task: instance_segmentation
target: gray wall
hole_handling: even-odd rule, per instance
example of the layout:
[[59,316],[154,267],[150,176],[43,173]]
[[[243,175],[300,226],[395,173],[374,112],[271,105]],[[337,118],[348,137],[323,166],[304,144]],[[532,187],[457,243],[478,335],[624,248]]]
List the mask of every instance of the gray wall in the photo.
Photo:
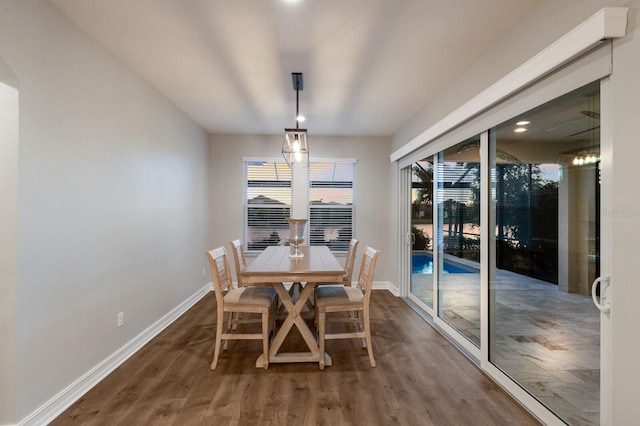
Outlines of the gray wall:
[[0,351],[0,424],[8,423],[15,416],[15,352],[4,348],[14,348],[16,339],[17,264],[18,179],[18,150],[19,146],[18,125],[18,116],[19,104],[17,79],[6,63],[0,57],[0,343],[3,347]]
[[640,241],[640,197],[636,196],[639,177],[637,163],[640,153],[637,124],[640,113],[640,86],[637,79],[640,74],[640,44],[638,16],[640,0],[624,1],[570,0],[543,0],[537,6],[488,52],[474,64],[453,84],[444,88],[433,101],[413,117],[393,136],[392,150],[396,150],[568,32],[602,8],[609,6],[630,6],[627,36],[613,42],[613,73],[610,79],[611,100],[603,102],[603,114],[608,109],[613,115],[613,152],[603,155],[603,161],[613,161],[612,196],[603,200],[603,221],[612,249],[612,312],[602,320],[604,334],[603,347],[612,355],[604,370],[610,369],[603,382],[603,397],[612,401],[612,412],[603,412],[603,424],[640,424],[640,407],[637,402],[637,386],[640,381],[640,338],[637,332],[638,314],[637,304],[640,299],[640,287],[637,276],[638,241]]
[[[205,264],[204,251],[209,245],[209,135],[163,97],[75,27],[48,2],[41,0],[4,0],[0,5],[0,56],[20,80],[17,299],[15,319],[8,322],[15,329],[16,341],[2,341],[2,351],[13,365],[16,386],[8,397],[16,410],[0,406],[0,423],[14,423],[23,419],[208,283],[209,279],[200,273]],[[116,328],[116,314],[125,311],[125,327]]]
[[[316,158],[357,158],[355,237],[361,241],[358,260],[365,245],[369,245],[382,251],[378,261],[374,280],[396,283],[393,279],[392,266],[393,259],[389,250],[390,244],[390,224],[391,174],[392,166],[389,162],[390,139],[378,137],[341,137],[315,136],[309,134],[310,158],[312,162]],[[215,196],[211,207],[213,212],[212,239],[215,246],[223,245],[228,246],[228,241],[242,237],[243,227],[243,178],[242,157],[260,157],[281,158],[282,136],[234,135],[226,135],[216,134],[211,136],[211,180]]]

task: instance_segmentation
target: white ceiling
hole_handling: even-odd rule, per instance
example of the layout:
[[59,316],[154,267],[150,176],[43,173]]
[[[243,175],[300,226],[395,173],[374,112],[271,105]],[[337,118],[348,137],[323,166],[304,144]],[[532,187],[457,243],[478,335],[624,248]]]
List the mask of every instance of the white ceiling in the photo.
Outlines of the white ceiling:
[[291,72],[303,72],[304,88],[300,95],[300,112],[306,116],[309,135],[391,135],[424,106],[520,19],[539,0],[300,0],[296,3],[284,0],[49,0],[75,23],[112,52],[211,133],[245,133],[278,134],[295,124],[295,94],[291,79]]

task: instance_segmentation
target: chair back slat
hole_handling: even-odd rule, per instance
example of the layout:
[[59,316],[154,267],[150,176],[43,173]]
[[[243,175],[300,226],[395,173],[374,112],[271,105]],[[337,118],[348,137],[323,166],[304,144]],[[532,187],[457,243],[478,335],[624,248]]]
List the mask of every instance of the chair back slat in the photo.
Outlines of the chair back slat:
[[220,302],[224,295],[232,286],[225,247],[219,247],[206,253],[209,260],[211,273],[216,297]]
[[246,267],[246,259],[243,247],[242,241],[238,239],[229,242],[231,247],[233,256],[236,273],[237,282],[239,287],[244,286],[244,284],[238,272]]
[[353,270],[356,255],[357,247],[360,242],[356,239],[351,239],[348,250],[345,262],[345,273],[343,285],[351,286]]
[[365,295],[365,299],[369,297],[373,281],[376,263],[380,252],[370,247],[366,247],[363,256],[357,286],[362,290]]

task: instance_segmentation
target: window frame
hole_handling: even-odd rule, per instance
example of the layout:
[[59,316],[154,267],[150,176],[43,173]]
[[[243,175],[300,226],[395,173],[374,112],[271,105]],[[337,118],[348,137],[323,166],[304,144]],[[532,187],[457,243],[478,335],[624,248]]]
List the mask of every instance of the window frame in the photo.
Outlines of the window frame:
[[[353,158],[315,158],[310,162],[308,172],[308,179],[309,191],[308,204],[309,222],[308,231],[310,234],[313,223],[313,215],[312,211],[321,209],[330,210],[350,210],[350,235],[347,241],[343,242],[341,247],[340,243],[334,243],[337,247],[333,248],[323,240],[322,244],[316,243],[309,237],[309,245],[328,245],[333,253],[342,254],[347,253],[350,239],[355,237],[356,202],[357,184],[357,159]],[[327,163],[334,163],[334,173],[338,164],[351,165],[353,169],[349,180],[344,180],[335,181],[337,184],[334,189],[345,188],[345,182],[350,182],[351,196],[351,204],[331,204],[327,205],[315,204],[312,198],[312,191],[314,187],[314,183],[329,182],[322,180],[312,181],[312,165],[325,164]],[[332,188],[330,184],[319,184],[328,188]]]
[[[357,168],[357,159],[351,158],[318,158],[310,160],[307,170],[307,182],[308,190],[306,203],[309,221],[305,229],[307,245],[328,245],[334,254],[343,254],[347,252],[349,241],[345,243],[343,247],[336,243],[337,248],[332,248],[326,241],[318,242],[312,242],[310,237],[312,225],[314,221],[314,211],[324,210],[349,211],[350,231],[349,240],[355,236],[356,198]],[[316,188],[323,187],[331,190],[332,186],[327,180],[312,180],[314,166],[323,163],[334,163],[334,169],[340,164],[352,165],[353,169],[349,179],[336,180],[337,188],[350,187],[351,191],[350,198],[352,203],[345,205],[334,204],[320,205],[311,200],[315,181]],[[288,209],[288,218],[293,204],[293,192],[288,204],[276,205],[268,203],[264,204],[255,204],[249,203],[249,195],[250,187],[248,173],[248,166],[252,163],[265,163],[288,167],[283,158],[263,157],[243,157],[243,229],[242,233],[244,250],[249,254],[256,254],[265,248],[250,248],[249,241],[249,211],[250,207],[281,209]],[[289,191],[292,191],[293,175],[289,175],[288,183]],[[288,246],[288,241],[283,244]]]
[[273,188],[280,186],[289,188],[289,203],[277,204],[266,203],[262,204],[253,203],[249,203],[248,195],[250,186],[248,176],[248,166],[252,163],[261,163],[272,164],[276,169],[276,176],[278,166],[288,167],[283,158],[272,158],[263,157],[259,158],[243,158],[243,232],[243,247],[246,253],[251,254],[257,254],[265,248],[258,249],[254,248],[250,248],[248,236],[249,234],[249,210],[251,207],[265,209],[277,209],[288,210],[286,217],[290,217],[290,213],[292,206],[291,198],[292,178],[290,173],[289,179],[278,182],[288,182],[288,184],[274,185]]

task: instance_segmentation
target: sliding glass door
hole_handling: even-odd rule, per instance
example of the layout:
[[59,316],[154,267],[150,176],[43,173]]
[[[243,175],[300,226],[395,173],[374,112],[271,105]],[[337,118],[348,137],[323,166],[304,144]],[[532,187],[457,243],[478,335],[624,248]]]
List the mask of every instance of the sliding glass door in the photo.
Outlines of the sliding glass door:
[[434,169],[433,157],[429,157],[413,164],[411,168],[411,265],[410,293],[429,309],[433,309],[433,288],[434,284],[433,249],[434,226],[433,221],[433,193],[434,185],[433,181]]
[[600,273],[600,130],[599,81],[563,96],[501,124],[490,131],[492,221],[490,265],[489,323],[490,331],[489,361],[544,405],[569,424],[594,425],[599,424],[600,348],[600,314],[590,299],[590,285]]
[[[412,164],[411,169],[411,264],[410,294],[413,298],[446,327],[452,327],[476,348],[480,345],[480,192],[481,185],[480,172],[480,137],[476,136]],[[434,300],[434,287],[437,287],[437,296]]]
[[601,169],[600,164],[600,85],[597,81],[516,116],[478,135],[451,145],[411,165],[411,274],[409,294],[432,317],[435,324],[457,342],[509,391],[529,401],[553,420],[548,410],[570,425],[597,425],[600,417],[600,313],[591,299],[591,284],[600,274],[600,210]]
[[438,317],[466,338],[476,347],[480,346],[480,213],[482,203],[480,196],[481,181],[480,160],[480,136],[475,136],[438,153],[436,171],[437,201],[437,263]]

